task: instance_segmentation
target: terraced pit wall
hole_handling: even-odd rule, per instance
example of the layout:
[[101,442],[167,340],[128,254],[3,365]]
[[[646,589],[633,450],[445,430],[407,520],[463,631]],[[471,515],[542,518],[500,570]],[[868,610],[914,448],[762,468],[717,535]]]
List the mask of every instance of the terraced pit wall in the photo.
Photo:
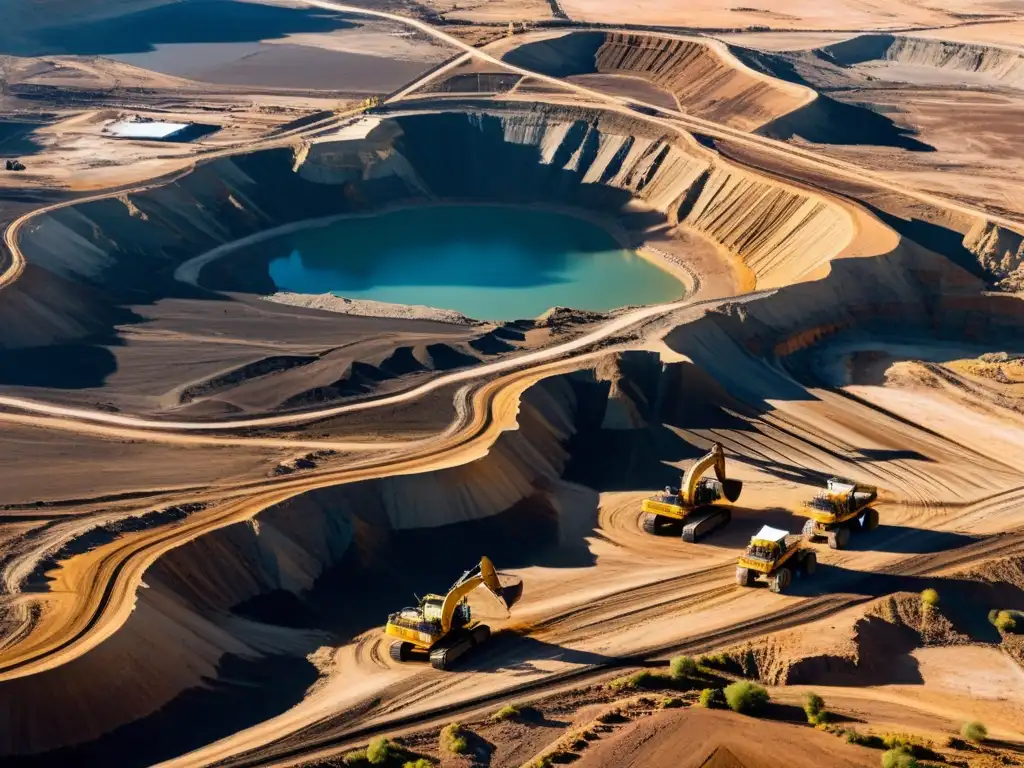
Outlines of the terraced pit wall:
[[[199,298],[206,292],[172,279],[181,263],[215,247],[271,228],[312,218],[439,200],[555,205],[579,209],[614,220],[640,240],[645,230],[678,222],[713,241],[746,264],[764,288],[815,275],[849,243],[853,230],[844,211],[829,201],[727,163],[680,136],[667,134],[637,118],[589,110],[500,108],[485,112],[456,108],[450,112],[415,114],[369,123],[364,139],[322,142],[295,150],[273,150],[210,161],[176,182],[131,194],[65,207],[35,218],[21,231],[20,244],[29,264],[21,278],[4,292],[0,307],[0,348],[13,349],[48,345],[98,334],[136,318],[131,308],[167,298]],[[269,294],[275,289],[262,265],[224,260],[205,266],[199,280],[205,288]]]
[[545,380],[524,393],[517,429],[503,433],[483,459],[441,471],[349,484],[309,492],[268,508],[251,521],[225,527],[166,553],[146,572],[135,609],[122,629],[89,653],[54,670],[0,684],[0,749],[5,765],[53,766],[73,763],[149,765],[275,715],[298,702],[320,673],[309,655],[344,644],[360,632],[381,625],[389,612],[409,603],[414,590],[442,589],[484,552],[502,569],[534,565],[582,567],[593,563],[585,538],[596,522],[596,494],[563,483],[576,433],[586,434],[585,446],[604,427],[618,444],[626,434],[643,434],[675,378],[654,353],[628,353],[607,358],[595,369]]

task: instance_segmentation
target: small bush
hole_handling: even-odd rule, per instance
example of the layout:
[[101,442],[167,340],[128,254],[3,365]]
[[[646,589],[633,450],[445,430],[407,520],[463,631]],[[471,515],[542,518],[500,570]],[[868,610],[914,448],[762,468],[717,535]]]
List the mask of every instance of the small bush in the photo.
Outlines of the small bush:
[[414,761],[408,761],[404,763],[403,768],[434,768],[433,764],[427,758],[419,758]]
[[929,588],[922,591],[920,597],[922,605],[928,608],[934,608],[938,606],[940,600],[938,592],[935,589]]
[[989,612],[989,620],[1002,634],[1013,634],[1024,631],[1024,612],[1012,610],[994,610]]
[[491,720],[496,721],[502,721],[519,718],[522,713],[520,707],[513,703],[509,703],[500,708],[500,709],[491,716]]
[[439,738],[439,744],[442,752],[446,751],[452,754],[459,755],[465,754],[468,750],[468,743],[463,729],[459,723],[452,723],[441,730]]
[[342,761],[345,766],[360,766],[368,764],[367,754],[366,750],[356,750],[345,755]]
[[671,659],[670,664],[670,673],[672,678],[679,679],[687,677],[691,677],[698,674],[698,664],[694,659],[688,656],[679,656]]
[[685,704],[682,699],[678,697],[665,697],[658,704],[659,709],[679,708]]
[[393,759],[399,757],[398,751],[386,737],[378,737],[370,742],[366,750],[366,758],[369,763],[373,765],[379,765],[384,764]]
[[717,688],[707,688],[702,690],[699,696],[698,702],[700,706],[710,709],[725,708],[726,702],[722,690]]
[[762,687],[748,681],[743,680],[731,684],[724,689],[723,693],[729,708],[738,713],[749,714],[755,713],[764,707],[770,700],[768,692]]
[[984,742],[987,738],[987,729],[985,725],[978,721],[971,721],[963,724],[960,732],[962,737],[968,741],[977,744]]
[[804,697],[803,702],[803,708],[809,723],[813,725],[818,725],[827,721],[827,714],[825,711],[825,702],[820,696],[813,692],[807,692]]
[[867,734],[862,734],[855,729],[850,728],[843,731],[842,734],[846,741],[849,743],[876,749],[881,749],[885,747],[883,740],[878,736]]
[[916,758],[903,748],[897,748],[889,750],[882,755],[881,762],[883,768],[919,768],[919,764]]

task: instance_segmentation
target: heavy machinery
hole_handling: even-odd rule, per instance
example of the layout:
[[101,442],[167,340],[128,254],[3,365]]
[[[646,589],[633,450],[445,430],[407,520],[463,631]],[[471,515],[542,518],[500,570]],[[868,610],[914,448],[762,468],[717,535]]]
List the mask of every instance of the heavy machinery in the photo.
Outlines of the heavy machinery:
[[771,591],[778,593],[785,591],[794,577],[809,576],[815,574],[817,563],[816,552],[802,546],[803,537],[799,535],[790,535],[786,531],[765,525],[758,533],[753,536],[750,543],[739,560],[736,572],[737,585],[748,587],[753,586],[756,580],[761,577],[765,578]]
[[[645,499],[641,507],[645,514],[642,523],[643,530],[649,533],[659,533],[673,531],[682,523],[681,537],[684,541],[692,543],[730,522],[731,514],[729,509],[712,506],[723,499],[733,503],[738,499],[742,489],[742,481],[727,478],[724,451],[720,444],[715,443],[710,451],[698,460],[686,471],[680,488],[666,487],[665,493]],[[701,477],[712,467],[717,479]]]
[[389,615],[384,633],[398,639],[390,645],[389,654],[393,660],[403,662],[427,657],[435,669],[449,669],[457,659],[473,648],[487,641],[490,636],[490,627],[473,620],[467,596],[481,585],[492,593],[507,610],[518,600],[522,592],[522,582],[503,587],[490,560],[483,556],[479,564],[462,575],[445,595],[429,594],[418,600],[418,605]]
[[833,477],[829,479],[825,490],[817,492],[814,499],[805,505],[804,513],[808,518],[803,530],[804,536],[809,540],[826,538],[831,549],[842,549],[847,547],[852,531],[871,531],[878,527],[879,519],[877,511],[870,506],[877,498],[877,487],[842,478]]

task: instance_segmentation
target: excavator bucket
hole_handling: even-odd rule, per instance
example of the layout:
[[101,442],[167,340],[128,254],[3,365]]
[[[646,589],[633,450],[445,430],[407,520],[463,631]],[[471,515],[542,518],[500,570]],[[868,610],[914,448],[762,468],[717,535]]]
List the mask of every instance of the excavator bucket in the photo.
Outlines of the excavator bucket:
[[721,481],[722,489],[724,497],[731,503],[735,503],[740,496],[743,485],[742,481],[733,479],[726,479]]
[[509,583],[503,584],[500,589],[499,596],[510,610],[514,604],[518,602],[522,595],[523,591],[523,582],[519,579],[506,579]]

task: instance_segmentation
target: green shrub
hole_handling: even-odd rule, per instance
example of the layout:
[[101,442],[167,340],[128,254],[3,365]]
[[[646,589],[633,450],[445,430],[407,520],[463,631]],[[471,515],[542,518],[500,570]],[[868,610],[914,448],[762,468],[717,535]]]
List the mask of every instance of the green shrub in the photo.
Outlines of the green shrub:
[[825,702],[820,696],[813,692],[808,692],[804,695],[803,702],[803,708],[808,720],[810,724],[817,725],[826,722],[827,716],[825,709]]
[[468,744],[464,730],[459,723],[456,722],[444,727],[441,731],[439,737],[439,744],[442,752],[446,751],[452,754],[460,755],[465,754],[468,750]]
[[862,734],[855,729],[851,728],[841,732],[847,743],[849,743],[876,749],[881,749],[885,747],[883,740],[876,735]]
[[769,694],[764,688],[749,681],[743,680],[731,684],[724,689],[723,693],[729,708],[738,713],[751,714],[755,713],[764,707],[770,700]]
[[978,721],[971,721],[963,724],[960,732],[962,737],[968,741],[978,744],[985,741],[988,735],[986,726],[982,723]]
[[360,766],[368,764],[367,755],[366,750],[356,750],[345,755],[342,761],[345,766]]
[[387,763],[391,759],[399,757],[398,751],[386,737],[378,737],[370,742],[366,750],[366,758],[369,763],[373,765],[379,765]]
[[670,664],[670,673],[672,678],[679,679],[687,677],[691,677],[698,674],[698,664],[694,659],[688,656],[679,656],[671,659]]
[[1013,634],[1019,632],[1024,631],[1024,612],[1013,610],[994,610],[989,612],[989,620],[1001,633],[1008,634]]
[[404,763],[403,768],[434,768],[433,764],[427,758],[419,758],[414,761],[408,761]]
[[678,697],[664,697],[658,704],[658,709],[681,708],[684,704],[682,699]]
[[889,750],[882,755],[881,762],[883,768],[919,768],[919,764],[916,758],[902,747]]
[[922,591],[920,597],[922,605],[928,608],[933,608],[938,606],[940,600],[938,592],[935,589],[929,588]]
[[706,688],[701,691],[698,701],[699,705],[709,709],[724,708],[726,703],[722,690],[717,688]]
[[500,708],[500,709],[491,716],[491,720],[496,721],[503,721],[518,718],[522,713],[520,707],[513,703],[509,703]]

